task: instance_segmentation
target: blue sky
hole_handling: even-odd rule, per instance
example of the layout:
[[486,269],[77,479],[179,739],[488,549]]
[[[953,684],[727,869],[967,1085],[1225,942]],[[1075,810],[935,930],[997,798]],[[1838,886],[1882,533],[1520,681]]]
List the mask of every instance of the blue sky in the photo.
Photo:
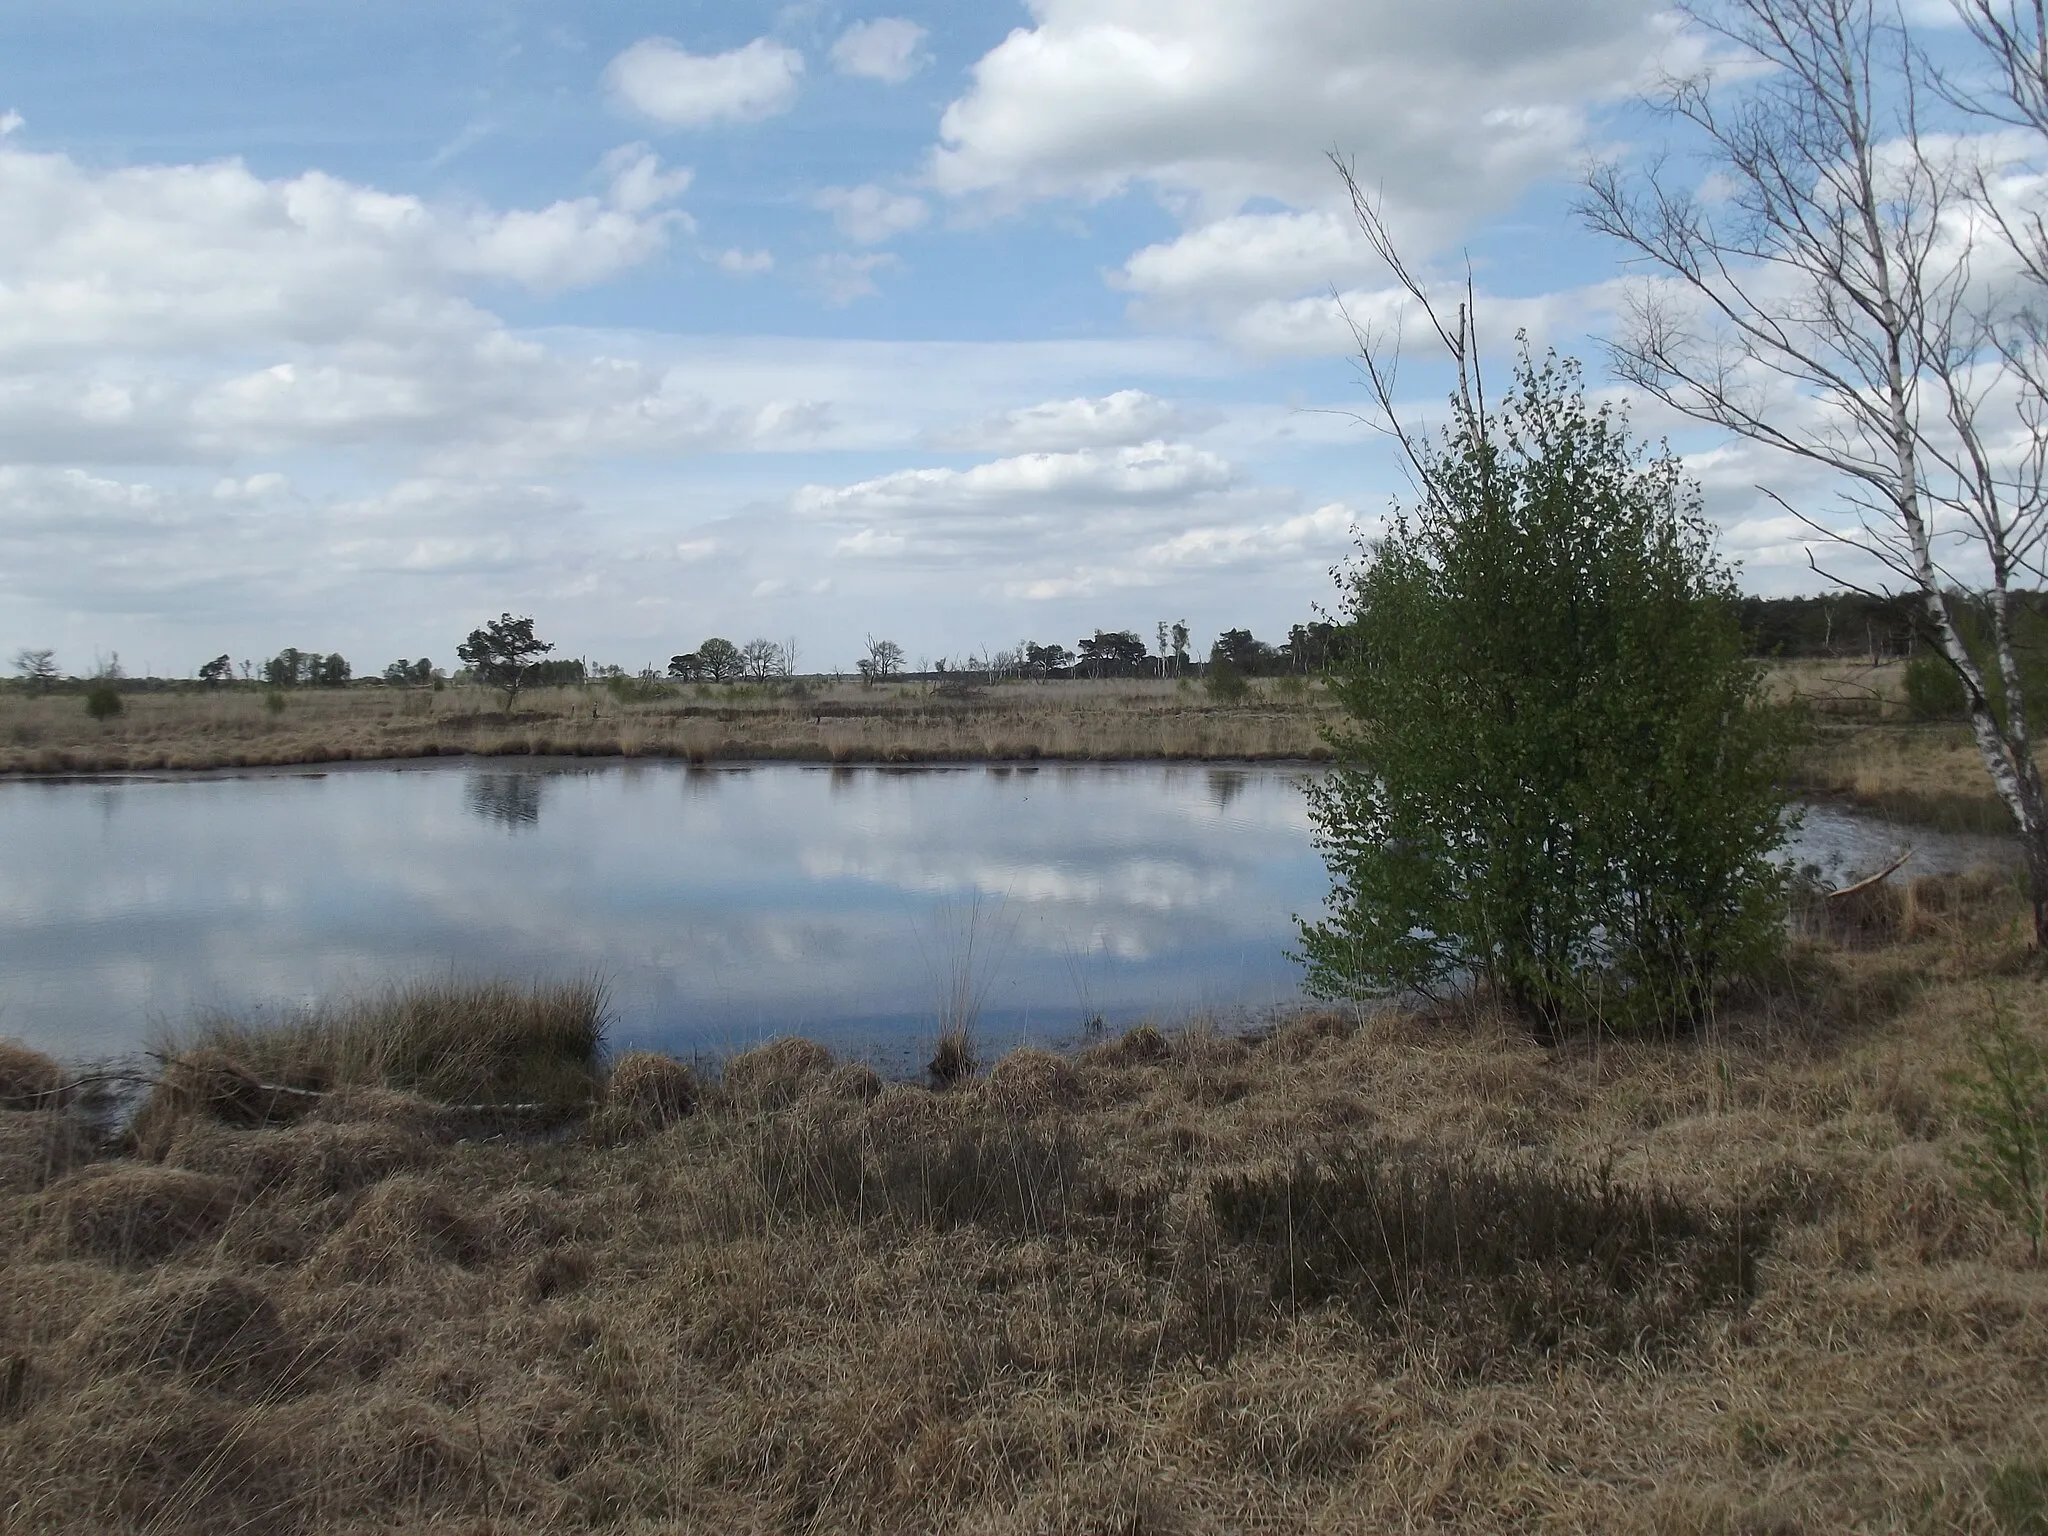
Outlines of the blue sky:
[[[870,632],[927,659],[1185,618],[1202,639],[1229,625],[1274,635],[1333,595],[1328,570],[1384,514],[1403,481],[1375,434],[1343,413],[1363,407],[1332,293],[1373,314],[1388,285],[1351,229],[1326,151],[1350,155],[1413,251],[1448,270],[1470,254],[1498,338],[1520,327],[1593,363],[1619,268],[1567,211],[1587,156],[1656,147],[1629,100],[1655,69],[1696,61],[1700,44],[1639,0],[1263,0],[1038,0],[1028,5],[626,4],[69,0],[0,9],[0,647],[53,646],[67,671],[117,649],[130,669],[183,675],[217,652],[257,659],[287,645],[344,651],[364,671],[402,654],[450,661],[456,638],[500,609],[526,613],[567,652],[639,667],[715,635],[796,639],[805,669],[849,666]],[[1794,529],[1755,500],[1756,463],[1683,433],[1752,587],[1812,586]]]

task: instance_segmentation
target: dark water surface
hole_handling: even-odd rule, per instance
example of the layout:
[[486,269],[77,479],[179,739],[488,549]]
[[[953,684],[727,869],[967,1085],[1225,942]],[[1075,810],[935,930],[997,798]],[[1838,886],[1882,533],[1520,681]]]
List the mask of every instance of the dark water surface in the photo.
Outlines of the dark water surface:
[[[200,1009],[273,1010],[410,977],[603,977],[616,1010],[615,1043],[718,1052],[797,1030],[900,1070],[928,1046],[943,995],[963,976],[985,993],[980,1019],[989,1044],[1072,1041],[1094,1015],[1109,1022],[1255,1010],[1296,996],[1292,916],[1320,912],[1327,879],[1310,843],[1299,768],[1165,765],[859,769],[500,761],[0,784],[0,1032],[72,1058],[127,1052]],[[2001,841],[1903,832],[1815,807],[1796,853],[1841,874],[1877,867],[1910,843],[1918,873],[2006,856]]]

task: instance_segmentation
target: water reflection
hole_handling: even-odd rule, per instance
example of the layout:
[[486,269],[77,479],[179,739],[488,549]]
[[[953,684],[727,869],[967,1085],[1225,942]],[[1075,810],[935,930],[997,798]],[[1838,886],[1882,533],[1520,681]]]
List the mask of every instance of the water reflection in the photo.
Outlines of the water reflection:
[[1211,769],[1208,774],[1208,790],[1210,798],[1219,810],[1227,810],[1233,801],[1242,794],[1248,781],[1248,774],[1242,769]]
[[1320,906],[1324,874],[1309,845],[1296,774],[1283,769],[1231,770],[1226,790],[1197,767],[919,770],[499,763],[348,769],[313,778],[269,774],[63,787],[0,784],[0,1034],[23,1034],[72,1055],[133,1047],[151,1026],[209,1006],[243,1008],[377,985],[395,976],[603,974],[612,986],[620,1041],[717,1050],[796,1028],[900,1066],[915,1058],[958,965],[960,912],[1001,913],[1002,941],[976,950],[990,1039],[1067,1039],[1098,1013],[1114,1022],[1262,1005],[1295,992],[1291,914]]
[[514,830],[536,827],[539,823],[546,780],[541,774],[478,770],[470,773],[465,786],[465,801],[470,811],[486,821],[498,823]]
[[[282,1004],[412,976],[605,976],[617,1005],[619,1042],[716,1051],[797,1029],[899,1068],[914,1062],[972,938],[962,912],[997,925],[974,952],[990,1041],[1071,1039],[1086,1023],[1259,1007],[1294,994],[1293,915],[1320,912],[1328,881],[1311,843],[1298,770],[1270,767],[1012,765],[994,770],[493,762],[71,784],[0,783],[0,1031],[73,1056],[124,1050],[199,1008]],[[1842,874],[1881,867],[1906,842],[1918,848],[1913,874],[2010,856],[2006,841],[1903,834],[1835,810],[1810,810],[1796,856]]]

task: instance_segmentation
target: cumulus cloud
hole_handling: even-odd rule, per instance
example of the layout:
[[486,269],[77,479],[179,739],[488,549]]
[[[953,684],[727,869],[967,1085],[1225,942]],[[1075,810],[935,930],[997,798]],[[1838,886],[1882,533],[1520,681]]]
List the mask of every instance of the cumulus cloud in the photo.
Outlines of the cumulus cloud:
[[1206,322],[1223,333],[1290,331],[1284,350],[1343,351],[1347,333],[1309,312],[1248,317],[1256,307],[1367,289],[1385,277],[1355,230],[1328,152],[1345,154],[1418,258],[1515,201],[1536,181],[1569,173],[1587,148],[1590,109],[1629,94],[1659,65],[1686,69],[1702,46],[1657,0],[1478,0],[1459,6],[1417,6],[1406,0],[1276,0],[1263,7],[1151,0],[1035,0],[1032,25],[1017,29],[976,63],[969,88],[947,107],[926,173],[938,191],[1004,208],[1041,198],[1101,199],[1144,189],[1181,221],[1181,233],[1137,251],[1111,279],[1149,320]]
[[709,55],[694,54],[668,38],[652,37],[635,42],[613,59],[605,74],[614,95],[634,112],[671,127],[697,127],[723,122],[750,122],[781,114],[793,105],[804,69],[803,56],[794,49],[762,36],[735,50]]
[[1145,391],[1127,388],[1102,397],[1054,400],[986,417],[974,426],[934,437],[933,446],[978,451],[1017,452],[1137,444],[1211,422],[1212,416],[1198,416]]
[[1174,240],[1145,247],[1132,255],[1118,275],[1119,286],[1149,298],[1171,303],[1265,296],[1278,288],[1293,291],[1314,287],[1348,287],[1380,267],[1348,212],[1320,209],[1297,213],[1242,214],[1216,220]]
[[1486,207],[1517,191],[1531,175],[1559,168],[1579,144],[1586,101],[1627,91],[1672,35],[1654,0],[1482,0],[1454,7],[1371,0],[1335,7],[1318,0],[1275,0],[1261,7],[1154,0],[1038,0],[1034,26],[1015,30],[976,64],[971,88],[944,113],[932,174],[946,191],[1105,196],[1140,182],[1204,203],[1210,217],[1237,212],[1250,197],[1277,196],[1303,206],[1323,202],[1329,191],[1324,155],[1333,145],[1359,156],[1369,180],[1404,205]]
[[964,468],[908,469],[843,486],[807,485],[790,500],[794,526],[783,543],[800,547],[809,529],[827,534],[826,554],[871,584],[894,573],[939,572],[989,600],[1030,606],[1089,601],[1122,592],[1159,588],[1192,594],[1224,584],[1240,594],[1261,583],[1293,589],[1326,580],[1326,571],[1350,549],[1357,515],[1341,502],[1305,509],[1295,492],[1249,481],[1222,456],[1179,441],[1156,440],[1134,445],[1012,455]]
[[830,55],[840,73],[896,84],[904,83],[931,61],[922,48],[927,29],[902,17],[884,17],[852,24],[834,43]]
[[687,167],[664,170],[659,156],[646,144],[638,143],[619,147],[605,156],[602,167],[609,177],[611,203],[627,214],[641,214],[681,196],[691,184],[694,172]]
[[476,314],[452,291],[460,279],[507,280],[545,293],[602,281],[658,253],[685,219],[662,204],[682,191],[687,173],[665,172],[650,151],[608,164],[609,195],[564,200],[536,210],[437,205],[314,172],[277,180],[259,178],[238,160],[93,172],[62,155],[17,151],[0,142],[0,199],[12,212],[0,226],[0,361],[64,354],[100,356],[279,340],[315,343],[416,338],[423,328],[469,324]]
[[764,250],[749,251],[737,248],[729,248],[717,254],[716,263],[722,271],[739,276],[753,276],[770,271],[774,268],[775,260],[771,252]]
[[841,307],[860,298],[878,295],[879,289],[875,280],[877,274],[901,268],[901,259],[888,252],[872,252],[861,254],[836,252],[824,254],[814,259],[811,265],[812,278],[826,303]]
[[829,187],[816,194],[813,206],[833,214],[838,228],[846,238],[863,245],[879,244],[924,224],[929,211],[924,201],[915,195],[893,193],[878,185],[867,184],[853,187]]
[[[18,214],[0,227],[0,434],[16,462],[159,463],[351,448],[410,450],[419,467],[489,472],[593,453],[739,447],[804,441],[828,420],[822,407],[798,395],[719,400],[647,361],[572,354],[510,333],[468,290],[509,281],[542,293],[605,280],[659,252],[689,221],[669,204],[689,187],[689,170],[668,167],[644,144],[616,149],[597,168],[606,192],[530,210],[432,204],[313,172],[287,179],[261,179],[238,161],[93,172],[60,155],[23,153],[0,143],[0,194]],[[761,270],[766,256],[738,256],[727,268]]]

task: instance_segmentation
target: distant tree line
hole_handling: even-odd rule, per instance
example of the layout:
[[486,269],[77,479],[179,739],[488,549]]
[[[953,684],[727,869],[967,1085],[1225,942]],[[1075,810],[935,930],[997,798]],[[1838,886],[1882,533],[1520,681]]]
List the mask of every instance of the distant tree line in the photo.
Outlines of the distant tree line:
[[[1768,658],[1861,658],[1876,662],[1916,657],[1932,649],[1925,600],[1917,594],[1886,596],[1839,590],[1821,595],[1767,598],[1745,596],[1739,600],[1739,618],[1751,655]],[[2012,591],[2007,597],[2017,626],[2036,631],[2048,617],[2048,591]],[[1957,590],[1950,600],[1961,611],[1981,602],[1974,595]]]
[[[1023,641],[1013,648],[920,664],[915,675],[942,678],[980,674],[989,679],[1097,679],[1250,678],[1319,675],[1341,660],[1342,628],[1326,620],[1292,624],[1283,640],[1272,644],[1243,627],[1222,630],[1202,661],[1193,658],[1187,622],[1158,622],[1151,646],[1134,629],[1096,630],[1070,648],[1056,641]],[[1941,717],[1961,708],[1948,696],[1961,686],[1943,681],[1928,637],[1925,602],[1916,594],[1885,596],[1845,590],[1807,596],[1739,597],[1736,614],[1750,655],[1763,658],[1923,659],[1914,699],[1917,712]],[[542,659],[553,647],[533,640],[530,621],[504,616],[457,648],[463,654],[482,637],[487,642],[482,667],[465,659],[451,679],[506,689],[512,699],[524,687],[573,686],[628,677],[620,666],[590,667],[581,659]],[[757,638],[740,645],[716,635],[667,661],[666,680],[686,682],[772,681],[796,676],[797,642]],[[345,655],[288,646],[260,664],[220,654],[197,667],[197,680],[216,687],[240,680],[278,689],[345,686],[357,680]],[[2048,673],[2048,591],[2018,591],[2008,594],[2024,644],[2023,671],[2037,665]],[[911,676],[902,646],[870,635],[855,669],[865,682]],[[423,657],[398,659],[364,681],[394,686],[437,687],[452,677]],[[66,680],[49,648],[24,648],[13,656],[13,671],[31,691],[43,691]],[[1958,624],[1968,629],[1976,598],[1957,591]],[[93,678],[119,677],[118,660],[95,666]],[[487,644],[494,629],[511,649],[496,655]],[[664,675],[646,667],[639,677],[656,682]]]

